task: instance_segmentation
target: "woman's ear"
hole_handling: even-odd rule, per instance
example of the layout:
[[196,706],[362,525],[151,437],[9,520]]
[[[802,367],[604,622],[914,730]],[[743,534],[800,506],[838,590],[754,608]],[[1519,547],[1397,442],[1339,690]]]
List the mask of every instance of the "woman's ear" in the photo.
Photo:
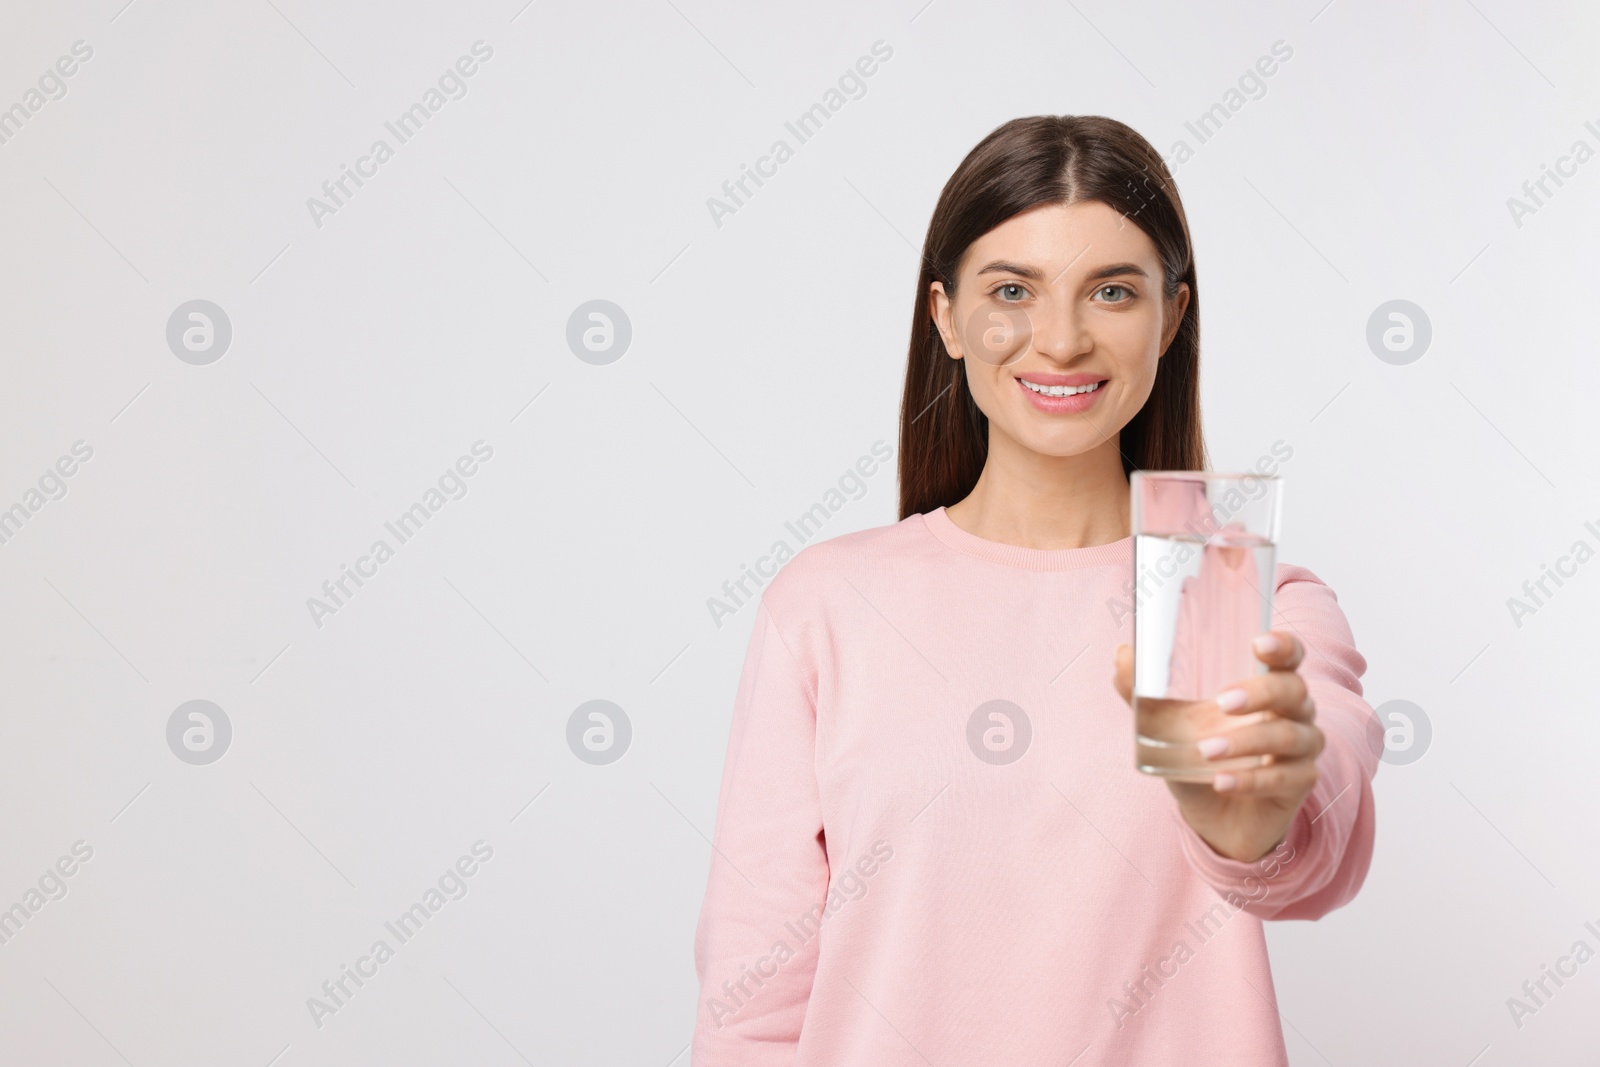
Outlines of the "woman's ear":
[[963,358],[952,324],[952,305],[941,281],[933,281],[930,286],[930,316],[942,339],[948,355],[955,360]]
[[1166,302],[1165,312],[1167,320],[1164,326],[1162,341],[1159,349],[1158,358],[1166,353],[1183,321],[1190,300],[1190,287],[1185,283],[1181,283],[1175,296]]

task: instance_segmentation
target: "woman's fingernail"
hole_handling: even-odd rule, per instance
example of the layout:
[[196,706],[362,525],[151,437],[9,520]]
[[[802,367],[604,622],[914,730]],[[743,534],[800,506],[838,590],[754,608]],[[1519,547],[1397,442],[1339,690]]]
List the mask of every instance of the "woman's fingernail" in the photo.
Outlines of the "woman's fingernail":
[[1200,753],[1208,759],[1213,758],[1228,752],[1231,747],[1231,740],[1226,737],[1211,737],[1200,741],[1197,746]]
[[1237,781],[1235,775],[1223,773],[1215,776],[1213,784],[1216,792],[1227,792],[1232,790],[1236,787]]
[[1217,695],[1215,701],[1219,708],[1226,712],[1241,708],[1246,704],[1248,697],[1244,689],[1235,687],[1226,690]]
[[1281,647],[1281,642],[1275,635],[1268,633],[1255,637],[1252,642],[1253,647],[1258,653],[1269,654],[1279,651]]

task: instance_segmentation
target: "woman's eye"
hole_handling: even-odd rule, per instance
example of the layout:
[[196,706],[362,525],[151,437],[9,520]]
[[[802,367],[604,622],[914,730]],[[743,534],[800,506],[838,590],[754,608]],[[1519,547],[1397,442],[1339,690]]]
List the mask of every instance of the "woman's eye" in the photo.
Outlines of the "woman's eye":
[[1005,283],[995,288],[994,293],[1001,296],[1003,302],[1014,302],[1023,298],[1026,294],[1026,290],[1014,283]]
[[1123,302],[1132,296],[1131,292],[1127,287],[1120,285],[1110,285],[1101,288],[1100,293],[1103,295],[1109,292],[1120,292],[1125,295],[1120,298],[1114,298],[1107,302]]

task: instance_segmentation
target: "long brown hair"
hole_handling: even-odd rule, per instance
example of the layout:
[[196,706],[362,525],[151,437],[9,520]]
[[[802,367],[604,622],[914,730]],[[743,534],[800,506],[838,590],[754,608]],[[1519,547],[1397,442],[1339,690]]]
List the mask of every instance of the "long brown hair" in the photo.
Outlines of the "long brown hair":
[[945,184],[927,230],[917,288],[901,412],[899,464],[899,519],[957,503],[975,487],[988,453],[988,421],[969,393],[963,361],[951,359],[931,318],[930,285],[937,279],[953,298],[961,257],[976,239],[1015,215],[1041,204],[1099,201],[1122,213],[1152,239],[1162,264],[1164,295],[1172,299],[1182,282],[1190,287],[1189,305],[1173,341],[1160,360],[1150,397],[1121,432],[1120,447],[1125,475],[1134,470],[1205,470],[1207,466],[1199,402],[1199,296],[1186,216],[1172,178],[1161,157],[1143,137],[1123,123],[1102,116],[1037,116],[1013,119],[991,132],[973,148]]

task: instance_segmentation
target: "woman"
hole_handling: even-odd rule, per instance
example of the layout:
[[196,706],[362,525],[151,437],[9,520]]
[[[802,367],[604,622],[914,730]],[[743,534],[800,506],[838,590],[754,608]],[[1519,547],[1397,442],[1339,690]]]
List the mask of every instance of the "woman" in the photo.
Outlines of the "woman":
[[1257,755],[1263,765],[1200,784],[1157,780],[1134,771],[1129,707],[1132,549],[1128,473],[1135,469],[1206,469],[1198,403],[1198,293],[1185,214],[1161,157],[1131,128],[1103,117],[1041,117],[1009,121],[976,145],[944,187],[925,240],[901,417],[900,522],[811,544],[765,587],[738,688],[695,957],[702,989],[692,1055],[693,1067],[803,1065],[1286,1064],[1262,926],[1262,919],[1316,919],[1352,899],[1368,871],[1374,834],[1372,717],[1359,681],[1366,668],[1333,592],[1306,568],[1278,565],[1274,629],[1255,649],[1267,670],[1229,686],[1212,709],[1251,715],[1206,748],[1215,759]]

